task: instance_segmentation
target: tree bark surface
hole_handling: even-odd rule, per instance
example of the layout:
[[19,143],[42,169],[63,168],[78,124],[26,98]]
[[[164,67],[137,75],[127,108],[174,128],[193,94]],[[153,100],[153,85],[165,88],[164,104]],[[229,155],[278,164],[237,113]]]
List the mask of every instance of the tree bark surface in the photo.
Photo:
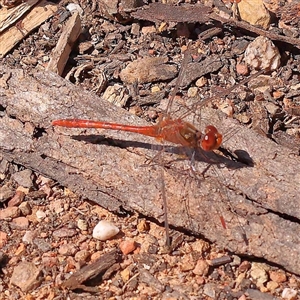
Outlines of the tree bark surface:
[[[187,229],[212,241],[236,254],[254,256],[282,266],[289,271],[300,274],[300,199],[300,176],[298,170],[300,158],[292,154],[290,150],[279,146],[266,138],[213,110],[202,109],[201,117],[216,126],[224,133],[231,133],[224,146],[249,163],[235,162],[213,153],[209,154],[197,153],[193,162],[175,153],[184,150],[179,147],[166,145],[161,160],[168,162],[167,168],[155,163],[144,164],[159,152],[161,144],[154,139],[135,134],[113,131],[90,129],[54,128],[50,125],[52,120],[64,118],[80,118],[100,120],[136,125],[144,122],[94,95],[77,87],[53,73],[37,71],[27,75],[23,70],[15,70],[0,66],[0,155],[6,159],[25,166],[54,179],[83,197],[87,198],[112,211],[134,210],[157,219],[162,222],[164,214],[162,196],[162,181],[165,186],[169,221],[175,227]],[[220,216],[225,219],[226,229],[221,225]]]

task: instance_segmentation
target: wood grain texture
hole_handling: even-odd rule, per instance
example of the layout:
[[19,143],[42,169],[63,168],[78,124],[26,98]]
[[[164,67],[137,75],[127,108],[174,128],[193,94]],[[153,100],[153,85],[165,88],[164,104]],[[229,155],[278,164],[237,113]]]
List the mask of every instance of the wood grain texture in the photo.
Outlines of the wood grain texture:
[[[5,158],[25,166],[54,179],[81,195],[112,211],[117,211],[121,209],[134,210],[162,221],[163,213],[161,194],[161,166],[153,164],[145,166],[147,158],[153,158],[160,148],[160,144],[153,139],[129,133],[95,130],[51,128],[51,120],[72,117],[115,121],[126,124],[144,124],[141,120],[111,105],[92,94],[75,86],[52,73],[35,72],[27,75],[21,70],[13,70],[0,66],[0,154]],[[216,154],[204,154],[200,152],[196,155],[192,173],[189,160],[170,152],[181,151],[178,147],[166,148],[163,159],[169,162],[168,167],[163,169],[168,202],[169,222],[174,226],[187,229],[212,241],[238,254],[255,256],[280,265],[292,272],[300,274],[300,246],[299,235],[300,203],[299,196],[300,192],[298,168],[300,159],[292,155],[288,149],[282,147],[216,112],[215,110],[202,109],[203,118],[219,128],[224,133],[230,133],[230,138],[225,139],[224,146],[244,159],[253,162],[253,166],[229,160]],[[225,218],[227,229],[223,228],[219,219],[220,214]],[[215,162],[215,166],[205,163],[208,159]],[[226,203],[230,200],[230,208]]]

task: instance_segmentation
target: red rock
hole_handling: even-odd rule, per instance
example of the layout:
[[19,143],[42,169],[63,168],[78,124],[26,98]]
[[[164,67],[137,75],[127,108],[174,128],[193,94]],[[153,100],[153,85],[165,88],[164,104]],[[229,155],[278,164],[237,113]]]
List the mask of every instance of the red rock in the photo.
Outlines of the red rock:
[[136,242],[132,240],[124,240],[126,241],[122,241],[119,246],[120,248],[120,249],[124,255],[126,255],[134,251],[137,247],[138,246]]
[[209,269],[209,265],[206,260],[202,259],[199,259],[197,262],[197,263],[193,271],[192,271],[195,275],[206,276],[208,273]]
[[8,205],[8,207],[17,206],[21,204],[25,197],[25,193],[23,191],[19,191],[17,190],[15,194],[11,200],[9,200]]
[[27,229],[29,226],[29,220],[25,217],[18,217],[12,220],[12,226],[17,229],[22,229],[20,230]]
[[24,261],[24,262],[19,263],[18,265],[14,267],[13,273],[11,277],[10,284],[12,284],[18,286],[23,292],[27,292],[33,289],[38,287],[41,283],[42,280],[40,268],[39,270],[33,263]]
[[102,252],[100,251],[98,251],[94,253],[91,255],[91,261],[94,261],[100,258],[102,254]]
[[65,245],[61,245],[58,251],[58,253],[65,256],[74,255],[76,252],[76,247],[72,244],[63,244]]
[[280,271],[271,271],[269,275],[271,280],[277,283],[282,283],[287,281],[287,278],[285,273]]
[[15,218],[20,216],[20,209],[17,207],[7,207],[7,208],[0,210],[0,220],[11,218]]
[[245,64],[237,64],[236,66],[236,70],[238,74],[244,75],[248,75],[249,71],[248,66]]

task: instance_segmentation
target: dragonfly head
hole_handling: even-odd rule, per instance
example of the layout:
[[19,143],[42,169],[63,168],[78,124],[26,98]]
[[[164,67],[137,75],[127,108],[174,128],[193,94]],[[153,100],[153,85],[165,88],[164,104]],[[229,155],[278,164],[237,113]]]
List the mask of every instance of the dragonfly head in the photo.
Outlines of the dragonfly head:
[[205,133],[201,139],[200,144],[202,149],[206,151],[210,151],[218,149],[222,142],[222,136],[214,126],[210,125],[205,128]]

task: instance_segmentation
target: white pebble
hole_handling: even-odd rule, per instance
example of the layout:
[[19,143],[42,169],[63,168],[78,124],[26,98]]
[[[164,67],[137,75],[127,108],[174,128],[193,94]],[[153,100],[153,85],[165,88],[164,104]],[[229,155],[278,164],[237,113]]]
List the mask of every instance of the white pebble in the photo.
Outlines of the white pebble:
[[118,234],[119,230],[119,228],[112,224],[107,221],[103,220],[102,220],[94,227],[93,232],[93,238],[103,241],[105,241],[111,238],[117,234]]
[[80,5],[73,3],[71,3],[67,5],[66,8],[68,10],[72,13],[75,11],[79,11],[77,12],[81,15],[83,14],[83,10],[80,6]]
[[282,298],[285,299],[292,300],[296,300],[297,298],[297,291],[293,289],[289,288],[285,288],[282,293]]
[[37,210],[36,213],[36,217],[38,222],[42,221],[46,216],[46,213],[45,212],[41,210]]
[[245,51],[244,55],[244,59],[246,63],[251,67],[255,69],[267,69],[276,70],[280,65],[280,61],[281,57],[279,51],[275,45],[273,44],[271,40],[266,37],[260,36],[248,45]]

